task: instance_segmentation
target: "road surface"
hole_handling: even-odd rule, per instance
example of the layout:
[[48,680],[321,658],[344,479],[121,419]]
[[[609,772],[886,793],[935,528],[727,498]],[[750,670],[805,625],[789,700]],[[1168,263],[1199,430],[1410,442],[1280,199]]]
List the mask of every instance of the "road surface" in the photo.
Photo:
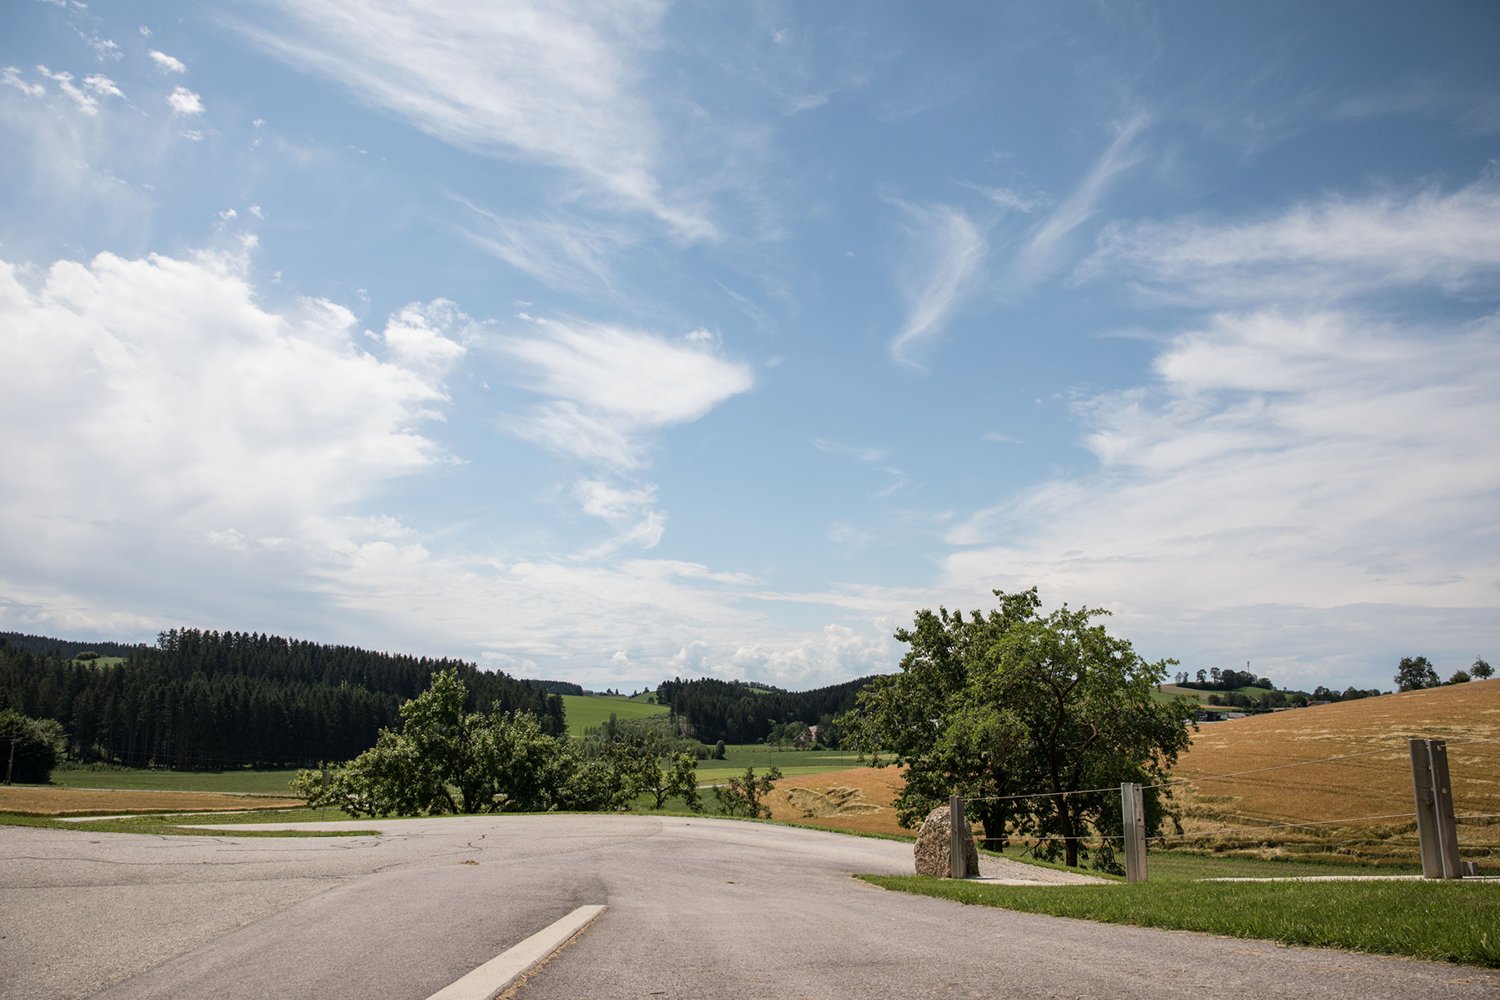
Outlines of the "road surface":
[[619,815],[556,815],[359,822],[350,826],[384,831],[380,837],[310,839],[163,837],[0,826],[0,995],[8,1000],[317,998],[321,1000],[421,1000],[580,905],[602,903],[610,908],[592,928],[521,986],[518,1000],[637,998],[853,998],[1064,997],[1155,1000],[1225,998],[1500,998],[1500,974],[1449,966],[1013,913],[882,890],[850,878],[850,872],[910,873],[910,845],[816,831],[721,820]]

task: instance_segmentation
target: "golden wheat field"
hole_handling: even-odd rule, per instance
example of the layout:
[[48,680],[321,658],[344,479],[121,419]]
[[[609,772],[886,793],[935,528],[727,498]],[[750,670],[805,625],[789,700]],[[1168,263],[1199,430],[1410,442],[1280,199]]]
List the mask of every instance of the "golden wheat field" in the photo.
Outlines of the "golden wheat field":
[[910,836],[914,833],[897,825],[895,810],[891,803],[904,784],[900,771],[894,767],[880,768],[861,767],[848,770],[781,779],[768,797],[773,819],[791,821],[823,828]]
[[107,813],[122,814],[197,811],[229,811],[250,809],[296,807],[304,803],[299,799],[224,794],[157,791],[95,790],[24,786],[0,787],[0,812],[53,816]]
[[[1189,779],[1354,754],[1363,756],[1179,786],[1172,790],[1185,833],[1196,834],[1232,828],[1413,813],[1414,807],[1407,739],[1413,737],[1447,739],[1455,812],[1460,816],[1500,815],[1500,742],[1470,746],[1454,744],[1500,739],[1500,679],[1255,716],[1201,726],[1175,772],[1176,778]],[[1414,820],[1409,817],[1321,827],[1223,834],[1173,841],[1174,846],[1275,854],[1330,852],[1378,860],[1412,860],[1418,855]],[[1500,818],[1459,820],[1460,848],[1466,858],[1500,857]]]

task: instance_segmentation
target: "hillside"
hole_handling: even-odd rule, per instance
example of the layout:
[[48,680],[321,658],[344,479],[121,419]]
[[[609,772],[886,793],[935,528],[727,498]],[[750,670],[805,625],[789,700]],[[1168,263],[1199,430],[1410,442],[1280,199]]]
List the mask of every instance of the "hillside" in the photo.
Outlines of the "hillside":
[[567,734],[571,736],[582,736],[587,728],[600,726],[606,722],[612,713],[620,719],[631,719],[664,714],[669,711],[667,706],[647,703],[643,701],[620,697],[566,695],[561,695],[566,711]]
[[[1187,832],[1277,823],[1308,822],[1411,812],[1414,808],[1407,738],[1442,738],[1454,743],[1500,738],[1500,679],[1496,679],[1314,707],[1203,725],[1175,772],[1178,778],[1193,778],[1387,749],[1367,756],[1190,785],[1176,790]],[[1398,820],[1343,827],[1247,833],[1185,842],[1193,846],[1242,847],[1272,844],[1267,850],[1286,852],[1313,849],[1343,850],[1376,857],[1413,857],[1416,849],[1414,821]],[[1500,815],[1500,743],[1451,749],[1449,758],[1456,812],[1460,815]],[[1460,823],[1460,846],[1500,850],[1500,821]]]

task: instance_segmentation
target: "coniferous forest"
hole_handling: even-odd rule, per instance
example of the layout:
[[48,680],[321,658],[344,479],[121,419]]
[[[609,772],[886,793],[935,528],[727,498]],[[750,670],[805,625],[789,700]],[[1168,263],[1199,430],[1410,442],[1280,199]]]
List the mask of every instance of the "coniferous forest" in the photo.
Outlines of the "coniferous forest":
[[695,738],[706,743],[722,740],[730,745],[757,742],[767,738],[775,724],[797,721],[810,725],[830,726],[834,717],[853,708],[858,692],[873,679],[867,677],[803,692],[791,692],[765,685],[710,679],[663,681],[657,689],[659,702],[669,705],[674,713],[688,722]]
[[0,709],[10,708],[33,718],[57,720],[66,732],[67,756],[76,760],[190,769],[313,764],[350,759],[374,745],[381,728],[400,729],[399,705],[426,689],[434,673],[454,668],[467,687],[467,711],[526,711],[538,715],[545,733],[561,736],[566,730],[562,699],[536,684],[455,660],[395,655],[252,633],[174,630],[160,634],[156,647],[74,643],[13,633],[0,633]]

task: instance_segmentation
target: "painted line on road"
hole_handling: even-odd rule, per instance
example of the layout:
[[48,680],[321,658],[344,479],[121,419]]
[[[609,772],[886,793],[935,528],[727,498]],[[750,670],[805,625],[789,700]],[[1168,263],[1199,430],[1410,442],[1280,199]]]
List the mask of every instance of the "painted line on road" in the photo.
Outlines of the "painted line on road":
[[427,1000],[492,1000],[553,955],[594,922],[608,908],[603,905],[586,905],[578,908],[557,921],[513,946],[432,996]]

